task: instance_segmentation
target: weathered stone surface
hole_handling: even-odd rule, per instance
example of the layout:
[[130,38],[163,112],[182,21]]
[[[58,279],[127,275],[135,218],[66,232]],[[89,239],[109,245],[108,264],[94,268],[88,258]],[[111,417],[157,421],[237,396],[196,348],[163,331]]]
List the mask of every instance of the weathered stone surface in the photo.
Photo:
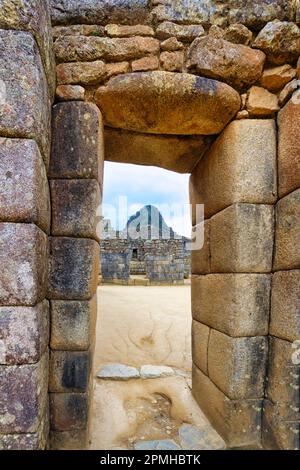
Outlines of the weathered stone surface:
[[143,365],[140,370],[140,375],[142,379],[153,379],[157,378],[168,377],[176,374],[173,368],[167,366],[153,365]]
[[45,298],[48,255],[48,247],[47,236],[39,228],[32,224],[0,223],[0,244],[1,248],[0,253],[1,274],[0,285],[0,305],[20,305],[33,306]]
[[103,127],[101,114],[96,106],[90,103],[73,102],[57,104],[53,109],[52,140],[52,152],[49,173],[49,177],[62,179],[69,178],[87,178],[96,179],[102,183],[104,152]]
[[16,0],[12,1],[8,0],[1,0],[0,5],[0,28],[12,30],[30,31],[34,36],[37,42],[42,59],[52,98],[55,90],[55,62],[53,50],[51,23],[48,1],[46,0],[28,0],[22,1]]
[[181,72],[183,68],[184,60],[184,52],[182,51],[170,52],[165,51],[167,52],[163,52],[160,56],[160,62],[162,69],[171,72]]
[[300,128],[298,124],[300,119],[300,92],[297,91],[292,98],[279,113],[278,118],[279,137],[278,150],[278,166],[279,188],[279,195],[281,197],[300,187],[300,150],[299,146],[300,132]]
[[273,207],[269,205],[241,204],[238,203],[231,206],[212,217],[211,222],[210,238],[211,244],[211,272],[215,272],[219,273],[226,272],[246,272],[267,273],[272,271],[272,261],[274,230],[274,212]]
[[207,376],[208,372],[208,348],[210,332],[210,328],[208,326],[201,323],[193,320],[192,325],[192,354],[193,360],[197,367],[204,372]]
[[73,300],[88,300],[92,298],[97,288],[99,268],[99,246],[96,241],[89,239],[53,237],[50,240],[49,278],[48,287],[48,296],[50,299]]
[[145,25],[135,25],[131,26],[114,24],[109,24],[105,27],[105,31],[108,36],[113,37],[119,37],[142,36],[154,36],[154,31],[152,27]]
[[275,251],[274,268],[275,270],[286,269],[293,269],[300,268],[300,241],[299,237],[300,223],[300,188],[280,200],[277,204],[276,209],[276,236]]
[[0,434],[19,433],[35,433],[38,429],[44,414],[47,401],[48,369],[48,353],[45,353],[38,364],[15,366],[0,366],[0,388],[1,400],[0,409],[1,413],[0,426]]
[[279,111],[278,98],[276,95],[271,93],[267,90],[261,87],[253,86],[249,91],[247,99],[247,109],[249,113],[250,117],[256,117],[260,118],[273,117],[275,113]]
[[182,25],[170,22],[162,22],[158,27],[156,31],[156,36],[160,39],[164,40],[175,36],[178,40],[190,42],[196,38],[196,37],[203,36],[205,33],[203,26],[199,25]]
[[217,79],[225,82],[236,88],[241,89],[246,88],[257,81],[261,76],[265,60],[265,55],[260,51],[256,51],[246,46],[242,45],[233,44],[222,39],[217,39],[209,35],[205,37],[194,40],[188,52],[187,69],[207,77]]
[[251,31],[245,26],[242,24],[235,23],[237,24],[232,24],[227,27],[224,31],[224,34],[223,39],[230,42],[237,44],[242,44],[246,46],[247,46],[251,43],[253,35]]
[[162,21],[175,21],[179,23],[195,23],[214,24],[241,23],[253,28],[258,29],[265,25],[269,21],[276,19],[292,19],[294,13],[291,2],[286,2],[286,0],[250,0],[229,0],[220,2],[215,0],[206,0],[205,2],[197,0],[163,0],[158,4],[153,11],[155,19]]
[[270,332],[273,336],[280,337],[289,341],[293,341],[300,340],[300,271],[285,271],[281,272],[275,273],[273,277],[272,288],[272,304],[270,328]]
[[293,359],[296,354],[296,349],[294,348],[292,343],[270,336],[269,341],[269,360],[268,373],[267,396],[273,403],[285,403],[291,406],[294,411],[298,416],[293,416],[294,419],[299,419],[299,410],[300,400],[299,390],[300,364],[293,364]]
[[57,432],[53,431],[50,432],[50,446],[51,450],[87,450],[88,440],[88,430],[74,430],[72,431],[66,431],[62,432],[58,431]]
[[56,39],[62,36],[97,36],[102,37],[100,36],[105,36],[105,27],[100,25],[95,25],[77,24],[79,25],[59,26],[54,26],[52,29],[53,38]]
[[[100,87],[95,95],[96,102],[102,111],[106,124],[112,127],[121,128],[140,132],[166,134],[214,134],[220,132],[227,123],[236,113],[240,106],[240,97],[234,90],[225,84],[188,74],[180,74],[168,72],[157,71],[155,72],[128,74],[111,79],[106,87]],[[136,100],[131,100],[134,95]]]
[[204,230],[203,237],[204,235],[204,243],[202,248],[198,250],[193,250],[191,253],[191,268],[192,274],[205,274],[210,273],[210,222],[211,221],[207,220],[203,222],[199,222],[195,229],[200,231]]
[[284,65],[275,67],[264,70],[263,74],[260,80],[261,86],[272,92],[277,92],[282,89],[285,85],[295,78],[296,74],[296,70],[288,64]]
[[300,415],[298,418],[298,422],[291,419],[289,421],[284,413],[287,407],[284,407],[284,412],[282,405],[272,403],[270,400],[265,400],[264,403],[263,424],[262,431],[262,442],[265,449],[274,450],[300,450],[299,444],[300,440],[299,432],[299,427]]
[[137,441],[134,445],[134,450],[152,450],[150,451],[159,450],[180,450],[180,446],[177,445],[174,440],[168,439],[163,439],[159,440],[155,440],[145,441],[146,440],[141,441]]
[[49,388],[49,392],[84,392],[87,390],[90,371],[90,352],[88,351],[83,352],[61,351],[51,351],[50,358],[50,365]]
[[249,112],[246,110],[241,110],[243,111],[239,111],[236,116],[236,120],[248,119],[250,116],[249,117]]
[[208,374],[211,380],[231,399],[253,399],[263,397],[264,393],[264,383],[268,350],[268,342],[266,337],[233,338],[211,328],[208,347]]
[[253,399],[249,400],[231,400],[218,389],[208,377],[204,374],[194,365],[193,368],[193,394],[201,409],[206,415],[215,429],[224,439],[228,447],[256,446],[260,444],[261,436],[261,420],[262,400]]
[[181,448],[185,450],[224,450],[226,446],[224,441],[221,438],[212,428],[209,424],[207,426],[199,427],[189,424],[184,423],[179,429],[179,436]]
[[89,62],[71,63],[59,64],[56,69],[57,75],[57,80],[59,85],[64,84],[72,84],[91,85],[104,82],[107,77],[107,70],[106,66],[104,62],[99,60],[100,61]]
[[262,274],[214,274],[203,276],[192,276],[192,314],[194,319],[224,333],[233,337],[263,336],[268,334],[270,299],[271,276]]
[[50,393],[50,407],[51,429],[54,431],[65,431],[85,429],[87,425],[88,413],[88,395],[84,393]]
[[22,434],[0,434],[0,450],[18,451],[41,450],[45,450],[48,441],[49,427],[49,423],[44,421],[38,431],[34,433]]
[[49,138],[50,118],[50,102],[47,84],[43,67],[37,46],[32,34],[19,31],[12,31],[0,30],[0,77],[1,85],[0,132],[7,137],[35,138],[38,143],[44,160],[48,164],[50,142]]
[[35,363],[39,361],[47,346],[49,341],[49,306],[47,300],[34,307],[0,307],[0,364],[13,365],[20,364]]
[[142,24],[148,20],[148,0],[87,0],[79,2],[78,0],[50,0],[50,7],[53,24],[84,23],[106,24],[110,22],[121,24]]
[[96,228],[97,222],[96,211],[101,201],[99,183],[95,180],[52,180],[50,184],[52,208],[52,235],[57,236],[63,236],[92,238],[97,239]]
[[292,23],[275,20],[276,21],[269,22],[257,36],[252,46],[263,51],[267,56],[268,60],[272,63],[281,65],[287,62],[292,62],[299,58],[300,52],[300,30],[296,24]]
[[138,59],[132,62],[131,66],[133,72],[144,71],[155,70],[159,68],[159,62],[158,57],[154,56],[150,56],[148,57],[144,57],[140,59]]
[[74,62],[98,60],[119,61],[136,59],[142,57],[147,54],[155,54],[159,52],[159,41],[155,38],[138,36],[130,38],[104,38],[91,36],[87,37],[79,36],[65,36],[57,39],[54,45],[55,56],[58,62]]
[[126,381],[132,379],[140,378],[140,374],[138,370],[134,367],[122,364],[108,364],[103,366],[99,372],[97,373],[97,377],[101,379],[116,380]]
[[40,228],[48,233],[50,228],[50,198],[46,170],[36,142],[33,140],[0,138],[0,219],[4,221],[13,222],[31,222],[37,224]]
[[292,96],[295,91],[299,88],[299,80],[294,79],[284,87],[284,88],[280,93],[278,98],[280,107],[283,107]]
[[177,136],[155,135],[138,133],[110,128],[106,127],[104,135],[105,139],[105,160],[109,161],[156,166],[181,173],[190,173],[203,154],[208,144],[207,140],[201,136]]
[[84,101],[85,94],[85,90],[82,86],[76,85],[59,85],[56,89],[56,98],[60,101],[71,101],[73,100]]
[[96,319],[97,307],[96,296],[90,302],[86,301],[63,301],[59,300],[55,301],[51,301],[51,348],[54,350],[88,350],[91,344],[92,338],[92,329],[95,324]]
[[108,79],[116,75],[127,73],[130,71],[130,66],[129,62],[125,62],[127,61],[123,62],[111,63],[106,64],[106,75]]
[[275,123],[270,120],[243,120],[232,122],[216,141],[194,170],[191,177],[191,184],[194,194],[194,203],[205,204],[205,218],[209,217],[218,211],[235,202],[264,203],[270,204],[276,202],[276,185],[276,132]]
[[183,49],[184,47],[182,43],[183,42],[178,41],[176,37],[171,37],[165,40],[166,41],[161,42],[161,49],[167,51],[175,51]]

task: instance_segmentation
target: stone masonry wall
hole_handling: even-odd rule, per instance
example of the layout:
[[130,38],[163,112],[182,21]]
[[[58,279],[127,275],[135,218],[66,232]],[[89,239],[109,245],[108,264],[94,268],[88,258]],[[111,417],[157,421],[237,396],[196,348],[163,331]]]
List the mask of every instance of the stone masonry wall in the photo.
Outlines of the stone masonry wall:
[[0,289],[0,449],[44,449],[47,443],[49,427],[48,384],[49,355],[48,350],[50,317],[47,296],[48,236],[50,229],[50,196],[47,178],[50,149],[50,130],[51,105],[55,90],[55,70],[49,9],[46,1],[28,0],[21,2],[0,1],[0,260],[1,266]]
[[101,199],[103,172],[103,126],[101,114],[96,106],[90,103],[70,102],[55,105],[53,109],[53,141],[49,172],[52,206],[52,225],[51,229],[48,295],[51,307],[50,374],[49,380],[50,402],[50,442],[53,449],[86,448],[88,433],[88,420],[91,400],[92,380],[91,376],[97,308],[96,293],[99,271],[99,243],[96,231],[96,215]]

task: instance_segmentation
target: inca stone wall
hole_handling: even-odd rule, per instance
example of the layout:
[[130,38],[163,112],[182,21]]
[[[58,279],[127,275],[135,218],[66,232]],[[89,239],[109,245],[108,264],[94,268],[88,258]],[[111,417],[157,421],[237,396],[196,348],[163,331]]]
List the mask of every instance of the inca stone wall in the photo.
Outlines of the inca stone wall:
[[[193,358],[194,362],[193,392],[201,407],[230,447],[258,446],[262,443],[266,448],[299,449],[299,364],[293,359],[294,341],[299,340],[299,193],[299,105],[300,7],[298,1],[268,0],[201,0],[122,0],[50,1],[55,42],[53,47],[47,0],[0,0],[0,241],[1,245],[0,310],[0,447],[4,449],[45,449],[49,432],[48,375],[49,371],[51,446],[55,448],[78,448],[86,445],[90,391],[90,366],[93,347],[95,296],[99,266],[99,247],[95,229],[95,212],[102,186],[103,135],[107,160],[154,165],[191,175],[191,203],[205,203],[205,247],[192,255]],[[55,90],[54,51],[56,58],[56,99],[52,119],[52,149],[50,158],[50,114]],[[49,301],[51,307],[50,370],[48,366]],[[50,219],[50,190],[52,207]]]
[[0,1],[0,259],[1,265],[0,288],[0,449],[44,449],[48,440],[49,424],[48,395],[48,383],[49,355],[48,351],[50,314],[47,296],[48,237],[50,230],[50,196],[47,178],[47,169],[49,164],[51,128],[50,123],[51,105],[55,89],[55,72],[49,9],[46,1],[31,0],[24,2]]

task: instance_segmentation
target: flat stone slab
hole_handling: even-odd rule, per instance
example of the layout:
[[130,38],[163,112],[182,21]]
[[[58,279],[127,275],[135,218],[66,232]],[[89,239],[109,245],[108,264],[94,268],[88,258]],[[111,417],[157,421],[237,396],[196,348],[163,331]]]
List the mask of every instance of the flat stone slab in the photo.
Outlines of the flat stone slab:
[[134,450],[180,450],[180,447],[174,442],[176,441],[165,439],[167,440],[157,440],[141,441],[137,441],[134,445]]
[[204,426],[200,428],[194,425],[188,424],[183,424],[179,430],[179,436],[180,440],[181,448],[185,450],[221,450],[226,448],[225,442],[212,427],[211,425]]
[[101,108],[106,126],[153,134],[190,135],[210,135],[220,133],[227,124],[240,109],[240,96],[233,88],[226,84],[215,80],[200,77],[185,73],[180,74],[171,72],[155,71],[154,72],[130,73],[112,78],[107,85],[99,88],[95,95],[96,104]]
[[175,372],[173,368],[166,366],[149,365],[145,365],[141,367],[140,372],[141,378],[146,379],[160,378],[175,375]]
[[98,378],[110,380],[121,380],[126,381],[131,379],[140,378],[140,374],[138,370],[134,367],[128,366],[123,364],[119,364],[110,364],[104,365],[101,369],[97,374]]

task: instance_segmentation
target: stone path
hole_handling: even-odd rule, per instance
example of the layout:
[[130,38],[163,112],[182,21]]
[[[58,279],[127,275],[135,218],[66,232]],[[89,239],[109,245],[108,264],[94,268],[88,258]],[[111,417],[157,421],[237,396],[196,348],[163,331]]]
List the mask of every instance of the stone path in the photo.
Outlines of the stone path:
[[[92,427],[90,443],[90,449],[99,450],[114,450],[143,449],[147,450],[194,449],[221,449],[225,447],[224,442],[211,426],[197,405],[191,393],[190,362],[190,346],[185,347],[187,339],[182,343],[182,337],[188,338],[190,334],[190,311],[182,309],[183,305],[189,305],[189,287],[148,287],[104,286],[99,289],[100,305],[98,324],[100,334],[97,338],[95,367],[94,396],[92,411]],[[163,343],[160,328],[164,330],[166,322],[170,322],[170,327],[175,334],[168,337],[168,344]],[[152,347],[140,340],[149,333],[150,326],[153,340]],[[100,341],[103,336],[103,328],[109,337],[104,344]],[[156,321],[148,324],[150,311]],[[113,350],[110,343],[113,338],[117,347]],[[171,361],[166,365],[162,362],[165,356]],[[131,340],[140,347],[130,347]],[[121,332],[126,333],[126,340],[121,336]]]

